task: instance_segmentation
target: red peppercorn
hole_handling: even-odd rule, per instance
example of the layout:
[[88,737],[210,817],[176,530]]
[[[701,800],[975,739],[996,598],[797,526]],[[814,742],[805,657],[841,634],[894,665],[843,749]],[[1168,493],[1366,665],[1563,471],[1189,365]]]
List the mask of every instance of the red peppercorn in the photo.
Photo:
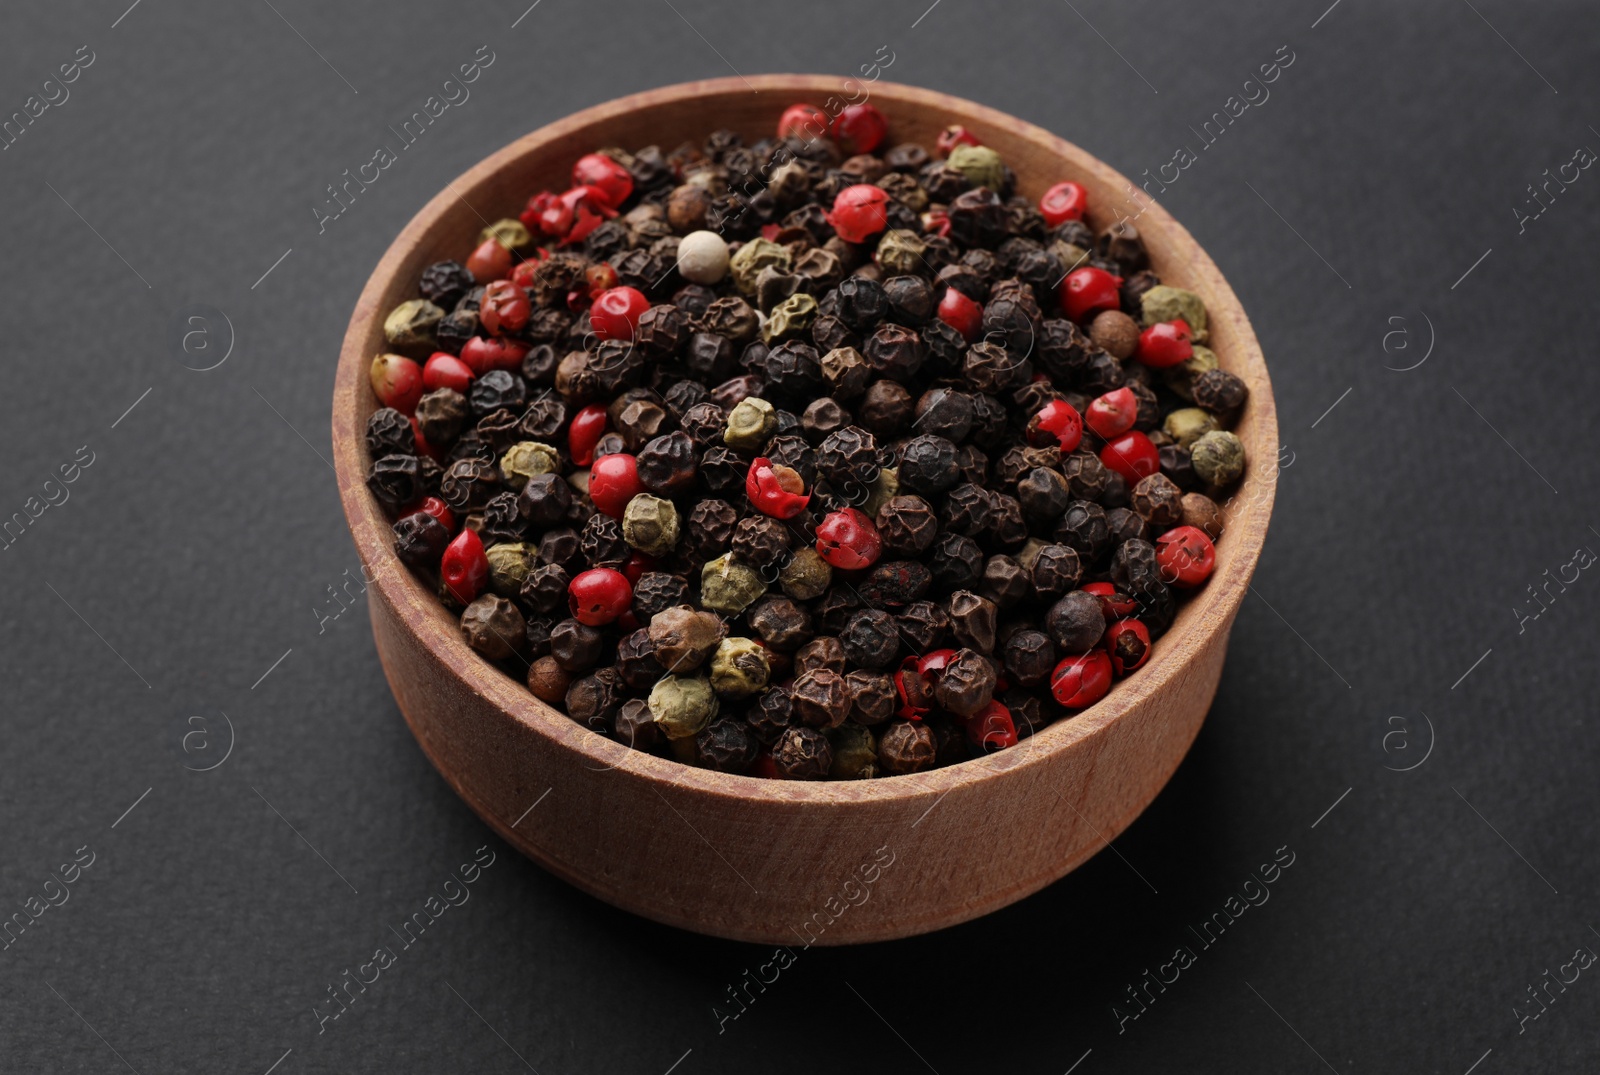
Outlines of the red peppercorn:
[[884,115],[870,103],[864,102],[846,106],[833,121],[832,130],[833,136],[847,155],[853,155],[873,153],[883,144],[887,137],[888,125]]
[[1083,419],[1072,405],[1064,400],[1054,400],[1041,409],[1036,418],[1038,428],[1057,437],[1062,452],[1072,452],[1079,446],[1082,436]]
[[1144,365],[1154,368],[1165,368],[1177,365],[1192,357],[1191,328],[1182,318],[1155,324],[1144,329],[1140,334],[1135,358]]
[[449,388],[463,394],[467,393],[476,375],[471,367],[459,358],[446,352],[436,352],[426,361],[422,371],[423,385],[429,392],[440,388]]
[[1085,591],[1097,597],[1101,604],[1103,614],[1109,623],[1132,615],[1138,609],[1138,602],[1130,596],[1119,592],[1111,582],[1089,582],[1080,587]]
[[781,775],[778,770],[770,749],[761,751],[752,765],[748,775],[760,778],[769,779],[779,779]]
[[977,146],[981,144],[975,135],[962,125],[950,125],[942,129],[936,139],[935,147],[937,155],[942,158],[947,157],[957,146]]
[[418,454],[437,460],[439,456],[438,450],[430,443],[426,439],[421,430],[420,424],[413,414],[409,417]]
[[[578,185],[560,195],[560,210],[545,210],[544,227],[548,233],[561,236],[559,245],[569,245],[580,242],[604,221],[617,215],[617,211],[608,204],[606,194],[600,188],[588,185]],[[550,231],[552,225],[562,230]]]
[[806,103],[797,103],[788,107],[781,115],[777,127],[777,135],[779,139],[795,138],[807,142],[813,142],[827,133],[829,128],[829,122],[826,115],[820,108]]
[[1101,640],[1110,658],[1114,673],[1120,678],[1138,669],[1147,661],[1150,654],[1151,642],[1148,630],[1142,622],[1136,619],[1122,619],[1110,624]]
[[440,568],[441,578],[446,588],[454,598],[469,605],[482,591],[489,575],[489,565],[481,540],[473,530],[464,529],[447,546],[442,558]]
[[1089,316],[1102,310],[1120,308],[1120,290],[1122,278],[1099,268],[1084,266],[1070,272],[1063,281],[1060,288],[1060,301],[1069,318],[1081,322]]
[[617,620],[630,606],[632,599],[632,587],[624,573],[608,568],[594,568],[580,573],[569,583],[569,608],[574,618],[589,626],[601,626]]
[[1107,443],[1100,453],[1101,462],[1109,469],[1121,475],[1131,487],[1142,479],[1160,470],[1159,451],[1142,431],[1130,431]]
[[462,346],[460,357],[462,362],[478,375],[497,369],[515,372],[519,369],[530,347],[526,342],[508,338],[473,337]]
[[1018,739],[1013,718],[1009,709],[997,700],[991,700],[987,705],[963,721],[967,739],[975,747],[987,753],[1017,745]]
[[881,542],[876,527],[866,515],[854,508],[845,508],[828,514],[816,528],[816,550],[823,559],[834,567],[846,570],[865,568],[876,562],[881,552]]
[[614,267],[608,263],[603,262],[590,266],[585,272],[588,297],[591,301],[597,298],[607,290],[618,286],[619,277]]
[[497,280],[487,285],[480,304],[479,319],[485,329],[492,335],[499,336],[516,334],[526,325],[531,314],[531,302],[527,293],[510,280]]
[[591,327],[600,340],[631,339],[636,329],[639,317],[649,308],[650,303],[643,293],[632,287],[623,286],[608,289],[595,298],[590,314]]
[[1105,440],[1111,440],[1132,428],[1137,418],[1138,399],[1128,387],[1122,387],[1101,395],[1091,402],[1084,415],[1084,420],[1091,430]]
[[640,577],[646,572],[654,570],[657,559],[636,550],[630,553],[621,570],[630,585],[636,585]]
[[512,265],[512,254],[494,238],[484,240],[469,256],[465,266],[479,284],[483,284],[504,278],[510,273]]
[[564,207],[559,196],[549,190],[538,192],[530,197],[524,209],[519,215],[519,220],[533,233],[554,236],[564,234],[566,227],[570,227],[570,213],[560,230],[553,230],[551,225],[561,225],[560,216]]
[[1087,193],[1081,184],[1071,181],[1064,181],[1051,186],[1039,200],[1039,209],[1049,227],[1054,228],[1070,220],[1082,220],[1087,207]]
[[858,184],[843,188],[836,197],[832,211],[827,218],[841,239],[847,242],[860,243],[885,229],[887,225],[886,205],[889,194],[882,188],[868,184]]
[[1111,686],[1113,670],[1110,658],[1104,650],[1095,649],[1085,654],[1066,658],[1056,667],[1051,678],[1051,691],[1058,703],[1070,708],[1086,708],[1104,696]]
[[940,301],[938,308],[938,318],[957,331],[969,342],[976,338],[982,329],[983,306],[970,298],[956,288],[948,287]]
[[590,474],[589,495],[597,510],[614,518],[621,519],[630,500],[646,490],[637,473],[636,459],[632,454],[616,453],[595,459]]
[[633,179],[627,169],[611,158],[599,153],[591,153],[580,157],[573,166],[572,179],[574,187],[587,186],[600,192],[606,205],[616,210],[633,191]]
[[393,354],[382,354],[374,358],[369,369],[369,378],[375,394],[382,404],[408,415],[412,413],[424,390],[422,369],[414,360]]
[[916,661],[919,674],[932,678],[937,678],[955,657],[958,651],[948,648],[931,650]]
[[795,471],[787,467],[774,467],[768,458],[760,457],[753,461],[747,473],[746,492],[751,504],[764,514],[779,519],[790,519],[804,511],[810,499],[810,494],[803,492],[803,482]]
[[928,682],[919,670],[919,658],[908,655],[893,676],[900,704],[896,715],[903,719],[920,720],[931,710],[933,703]]
[[453,512],[443,500],[437,497],[427,497],[421,503],[418,510],[430,515],[443,525],[448,532],[455,532],[455,518]]
[[543,247],[539,247],[525,259],[517,263],[513,268],[509,278],[514,283],[526,290],[533,290],[535,283],[534,277],[541,264],[548,259],[549,251]]
[[1167,531],[1156,540],[1156,556],[1163,580],[1176,587],[1186,589],[1198,586],[1207,580],[1214,568],[1215,552],[1211,539],[1201,530],[1191,525],[1182,525]]
[[594,461],[595,448],[600,438],[609,428],[608,408],[601,404],[591,404],[578,411],[571,420],[568,431],[569,453],[574,465],[578,467],[590,466]]

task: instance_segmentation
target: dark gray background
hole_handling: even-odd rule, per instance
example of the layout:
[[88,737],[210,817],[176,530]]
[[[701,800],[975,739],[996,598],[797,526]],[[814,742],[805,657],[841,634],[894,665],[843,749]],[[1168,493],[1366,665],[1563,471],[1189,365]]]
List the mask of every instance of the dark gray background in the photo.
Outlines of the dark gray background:
[[[96,61],[0,160],[6,371],[0,519],[20,509],[84,445],[95,461],[0,559],[6,604],[0,658],[0,910],[18,910],[80,846],[96,856],[69,896],[0,955],[0,1067],[8,1071],[522,1071],[748,1072],[818,1069],[1076,1072],[1591,1071],[1600,971],[1584,973],[1532,1020],[1525,992],[1597,936],[1594,581],[1586,572],[1520,630],[1515,608],[1583,545],[1599,549],[1593,426],[1597,175],[1587,171],[1518,234],[1526,186],[1585,146],[1599,151],[1595,12],[1579,4],[1304,2],[1235,4],[977,3],[641,3],[617,7],[544,0],[512,29],[526,2],[327,4],[307,0],[10,3],[0,44],[0,116],[19,108],[84,43]],[[769,950],[700,938],[641,921],[580,894],[510,852],[449,792],[413,743],[384,685],[363,605],[318,624],[358,569],[325,460],[334,359],[357,291],[394,234],[443,183],[526,130],[613,96],[692,78],[771,71],[852,73],[883,45],[895,51],[887,77],[975,99],[1062,133],[1131,176],[1168,160],[1284,44],[1295,62],[1162,199],[1211,253],[1250,312],[1272,369],[1285,448],[1275,521],[1212,714],[1191,755],[1157,803],[1106,852],[1046,891],[981,921],[928,937],[850,950],[809,950],[721,1033],[713,1007]],[[497,59],[456,107],[322,235],[312,215],[325,190],[486,42]],[[484,844],[498,857],[483,879],[323,1034],[310,1006]],[[1252,909],[1122,1033],[1112,1005],[1178,946],[1281,846],[1296,856],[1264,906]],[[217,370],[184,369],[171,325],[198,303],[225,313],[237,342]]]

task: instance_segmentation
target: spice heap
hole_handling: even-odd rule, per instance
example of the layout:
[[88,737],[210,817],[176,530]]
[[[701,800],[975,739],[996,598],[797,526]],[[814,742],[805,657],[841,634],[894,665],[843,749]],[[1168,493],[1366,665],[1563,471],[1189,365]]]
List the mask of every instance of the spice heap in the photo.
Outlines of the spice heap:
[[696,145],[597,150],[575,162],[570,190],[534,193],[521,215],[486,227],[463,262],[441,261],[422,271],[418,296],[392,310],[370,380],[382,405],[368,421],[369,489],[392,516],[398,557],[438,590],[471,647],[588,728],[633,747],[716,770],[795,779],[849,779],[917,772],[1004,748],[1093,703],[1145,663],[1184,594],[1207,581],[1223,516],[1218,502],[1243,473],[1243,445],[1228,429],[1246,402],[1246,385],[1217,365],[1200,296],[1158,280],[1136,227],[1124,218],[1095,230],[1083,186],[1064,180],[1033,201],[1015,194],[1012,170],[972,132],[952,126],[933,147],[889,143],[886,118],[868,103],[828,120],[808,104],[785,111],[775,136],[751,144],[723,129]]

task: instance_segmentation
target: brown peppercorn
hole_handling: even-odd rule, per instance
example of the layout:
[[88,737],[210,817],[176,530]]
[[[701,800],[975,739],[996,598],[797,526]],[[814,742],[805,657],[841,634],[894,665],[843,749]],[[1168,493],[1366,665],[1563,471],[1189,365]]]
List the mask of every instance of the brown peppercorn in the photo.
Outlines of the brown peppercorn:
[[1180,524],[1197,527],[1215,541],[1221,534],[1225,523],[1222,511],[1215,501],[1201,493],[1185,493],[1180,500],[1181,513]]
[[687,492],[695,485],[699,454],[689,434],[680,430],[652,438],[637,452],[636,465],[638,478],[645,488],[664,497],[676,496]]
[[795,715],[800,722],[813,728],[830,728],[838,726],[849,716],[851,696],[847,688],[845,677],[840,673],[826,668],[813,668],[797,676],[789,690]]
[[968,385],[977,393],[1000,394],[1015,390],[1028,382],[1034,372],[1031,361],[1019,358],[1000,344],[984,340],[969,346],[963,361],[963,375]]
[[917,601],[907,606],[897,618],[897,624],[901,637],[912,650],[920,655],[941,645],[950,631],[949,617],[943,608],[930,601]]
[[878,743],[878,757],[884,771],[892,775],[916,773],[934,767],[936,750],[933,732],[923,722],[901,721],[897,720],[886,729]]
[[601,629],[580,623],[577,619],[568,618],[558,622],[550,631],[550,655],[568,672],[583,672],[599,663],[605,647],[605,637]]
[[827,778],[832,765],[832,746],[826,735],[811,727],[792,727],[781,733],[773,748],[773,762],[780,776],[786,779],[819,780]]
[[847,400],[857,397],[865,391],[873,374],[863,355],[855,347],[845,346],[829,350],[822,355],[819,363],[821,373],[835,398]]
[[881,379],[873,382],[867,389],[857,409],[858,419],[861,425],[875,434],[886,437],[896,436],[908,428],[914,420],[915,405],[912,395],[902,384],[890,379]]
[[622,703],[622,684],[617,674],[612,668],[605,668],[571,682],[565,697],[565,707],[569,718],[602,735],[609,733],[616,714]]
[[781,520],[764,515],[752,515],[740,520],[735,528],[730,545],[732,552],[741,559],[758,568],[776,563],[789,552],[789,531]]
[[651,620],[648,629],[657,660],[670,674],[685,674],[698,668],[714,651],[725,635],[725,628],[721,620],[711,613],[680,606],[657,613]]
[[425,440],[436,447],[447,446],[455,440],[464,426],[469,414],[469,407],[465,395],[448,388],[440,388],[425,394],[418,400],[415,410],[418,425]]
[[1135,485],[1131,493],[1131,505],[1134,511],[1155,530],[1163,530],[1178,524],[1182,514],[1181,498],[1183,494],[1179,487],[1163,474],[1157,472],[1142,479]]
[[895,619],[889,612],[870,608],[855,612],[848,620],[840,636],[840,641],[847,660],[857,667],[871,671],[881,671],[892,665],[899,652],[899,640]]
[[1131,357],[1137,349],[1140,332],[1137,322],[1127,314],[1119,310],[1105,310],[1096,315],[1090,325],[1089,336],[1094,345],[1119,360],[1125,360]]
[[597,513],[587,520],[580,535],[580,548],[584,559],[590,567],[620,568],[632,551],[624,538],[621,523],[611,516]]
[[816,449],[816,466],[818,474],[838,490],[847,494],[854,488],[864,488],[875,480],[880,466],[878,444],[872,433],[856,426],[847,426],[826,437]]
[[1098,643],[1105,630],[1105,616],[1099,597],[1082,590],[1075,590],[1061,597],[1049,610],[1046,616],[1046,629],[1063,654],[1072,655],[1086,653]]
[[956,486],[948,493],[941,511],[941,522],[944,530],[972,537],[981,533],[989,527],[992,519],[991,493],[979,486],[969,483]]
[[876,726],[886,721],[893,715],[898,704],[898,697],[892,678],[886,674],[858,670],[850,672],[845,678],[846,688],[850,698],[849,718],[857,724],[865,726]]
[[931,506],[922,497],[913,495],[894,496],[880,508],[875,521],[884,555],[919,556],[931,547],[938,532],[938,520]]
[[399,559],[413,570],[431,572],[437,570],[443,553],[451,538],[449,531],[434,517],[423,511],[417,511],[403,517],[393,524],[395,552]]
[[727,412],[723,407],[708,401],[701,401],[690,406],[684,413],[681,420],[682,430],[701,451],[721,443],[727,420]]
[[547,655],[537,658],[530,667],[527,676],[527,687],[533,695],[546,703],[562,705],[573,678],[572,674],[563,668],[555,658]]
[[611,734],[614,740],[633,749],[647,751],[661,743],[661,734],[646,700],[635,698],[623,703],[614,719]]
[[934,697],[942,708],[958,716],[969,716],[981,710],[992,700],[997,681],[995,666],[986,656],[968,648],[959,650],[939,676],[934,687]]
[[760,745],[746,722],[734,719],[717,719],[695,736],[695,751],[701,766],[720,772],[744,772],[755,759]]
[[827,670],[840,674],[844,672],[846,665],[846,657],[839,639],[833,636],[821,636],[807,643],[796,652],[794,660],[794,673],[798,676],[812,670]]
[[1135,226],[1128,219],[1119,219],[1107,227],[1097,238],[1096,249],[1100,256],[1115,263],[1124,277],[1130,276],[1146,268],[1148,264],[1148,255],[1143,240]]
[[518,654],[526,645],[526,623],[522,614],[510,600],[496,594],[483,594],[470,603],[462,613],[460,625],[463,636],[470,647],[489,660],[504,660]]
[[968,590],[959,590],[951,595],[948,612],[952,631],[958,644],[985,656],[992,652],[996,641],[997,619],[997,608],[994,602]]
[[804,437],[812,444],[818,444],[829,435],[851,423],[851,415],[831,396],[823,396],[812,401],[805,409],[801,417],[801,426]]
[[545,532],[540,540],[538,550],[538,558],[541,563],[556,564],[566,569],[570,574],[582,569],[585,564],[583,550],[578,533],[570,527],[563,527]]
[[747,611],[747,619],[758,638],[771,649],[782,652],[792,652],[808,642],[814,635],[810,613],[792,599],[778,595],[770,595],[761,599]]
[[1040,548],[1035,555],[1030,571],[1030,575],[1033,588],[1041,597],[1056,598],[1076,588],[1082,577],[1082,568],[1079,553],[1070,546],[1061,544],[1049,544]]
[[649,638],[648,629],[640,628],[624,637],[618,644],[615,668],[623,683],[631,690],[641,691],[649,688],[666,672],[655,658],[654,647]]
[[1195,404],[1220,417],[1231,417],[1242,407],[1248,396],[1248,389],[1243,380],[1231,373],[1218,369],[1209,369],[1198,374],[1191,380],[1190,388]]
[[1004,654],[1004,663],[1013,683],[1028,688],[1040,687],[1046,683],[1057,663],[1057,652],[1049,636],[1042,631],[1027,629],[1015,633],[1006,644]]
[[1006,552],[1015,552],[1021,549],[1029,539],[1030,533],[1023,516],[1020,504],[1016,498],[1003,493],[990,493],[990,520],[986,531],[990,544]]

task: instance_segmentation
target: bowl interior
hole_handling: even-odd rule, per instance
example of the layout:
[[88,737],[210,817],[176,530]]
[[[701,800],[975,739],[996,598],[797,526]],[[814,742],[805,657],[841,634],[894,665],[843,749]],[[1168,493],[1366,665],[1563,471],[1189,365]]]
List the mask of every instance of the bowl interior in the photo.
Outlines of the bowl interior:
[[365,373],[371,358],[385,350],[382,321],[391,308],[414,296],[420,270],[445,257],[464,261],[484,225],[519,213],[531,192],[567,187],[574,159],[599,147],[658,144],[667,149],[725,126],[752,141],[769,135],[786,105],[805,100],[835,112],[856,85],[832,76],[768,75],[688,83],[616,100],[576,114],[515,141],[450,184],[413,219],[387,252],[362,293],[346,335],[337,375],[333,422],[335,460],[344,508],[366,570],[454,674],[538,733],[592,758],[595,765],[720,795],[778,801],[847,803],[938,791],[1036,763],[1097,733],[1138,701],[1181,677],[1186,657],[1200,640],[1231,625],[1260,551],[1273,498],[1278,446],[1271,386],[1257,341],[1233,291],[1187,231],[1130,181],[1078,147],[1008,115],[944,94],[880,81],[864,88],[890,121],[891,141],[931,145],[944,125],[961,122],[1000,154],[1017,175],[1019,193],[1035,199],[1052,183],[1071,178],[1088,188],[1091,224],[1098,230],[1122,215],[1136,222],[1161,281],[1199,293],[1208,310],[1210,341],[1222,367],[1246,380],[1251,397],[1234,430],[1247,446],[1247,473],[1227,504],[1214,575],[1199,593],[1188,600],[1140,673],[1116,684],[1106,698],[1076,717],[1058,721],[1008,752],[911,776],[821,783],[768,780],[701,770],[624,747],[579,726],[474,654],[461,639],[455,617],[393,556],[390,524],[363,485],[369,461],[361,434],[367,418],[378,405]]

